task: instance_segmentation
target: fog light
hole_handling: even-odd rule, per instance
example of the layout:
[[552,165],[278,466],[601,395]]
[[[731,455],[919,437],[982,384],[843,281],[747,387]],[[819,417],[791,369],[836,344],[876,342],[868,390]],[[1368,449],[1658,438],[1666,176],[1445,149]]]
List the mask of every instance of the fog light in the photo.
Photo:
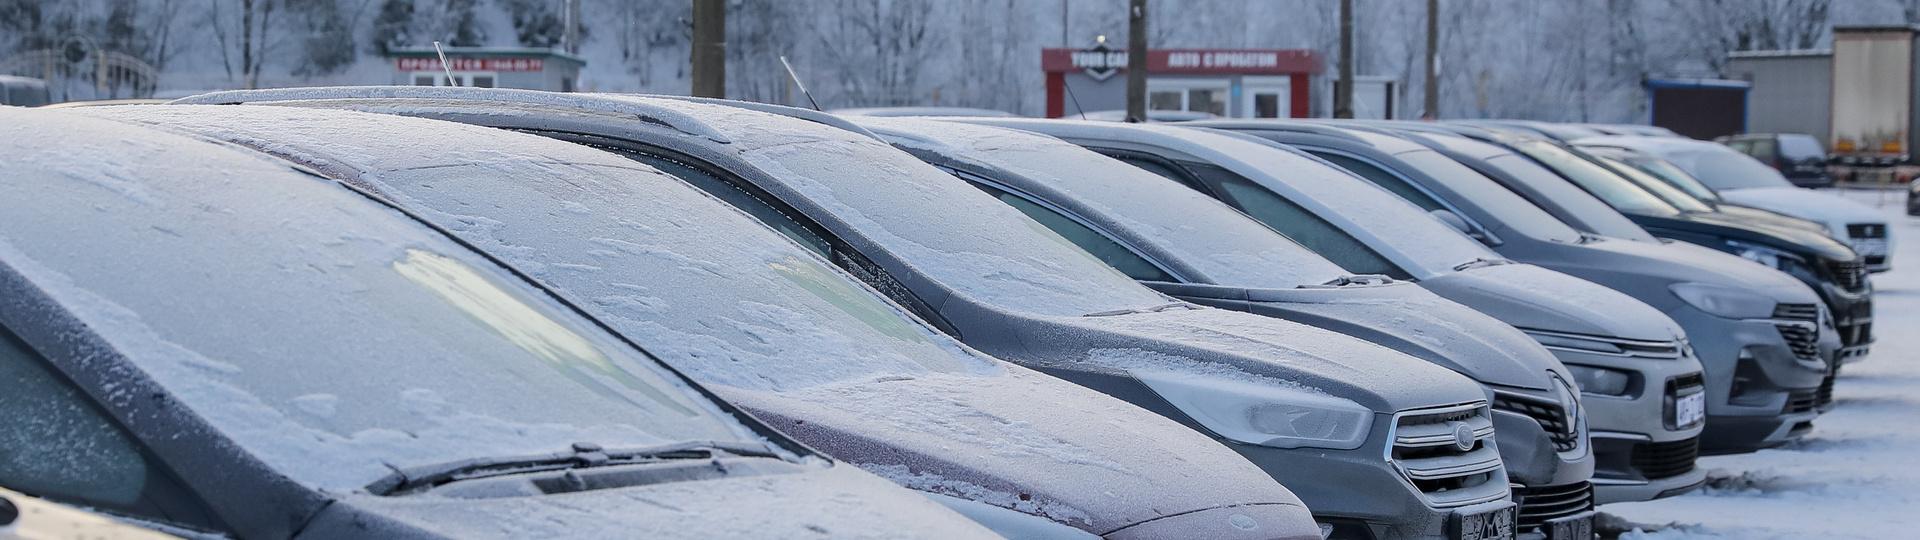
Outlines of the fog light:
[[1583,394],[1588,394],[1610,396],[1621,396],[1628,393],[1632,380],[1631,374],[1611,369],[1574,365],[1565,365],[1572,375],[1573,381]]

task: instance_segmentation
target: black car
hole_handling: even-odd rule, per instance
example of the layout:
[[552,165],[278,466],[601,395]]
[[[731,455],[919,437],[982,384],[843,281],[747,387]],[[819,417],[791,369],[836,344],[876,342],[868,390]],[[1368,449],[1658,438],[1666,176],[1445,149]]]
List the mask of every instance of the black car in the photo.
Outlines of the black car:
[[1748,133],[1718,137],[1715,141],[1754,158],[1778,170],[1796,186],[1812,188],[1831,187],[1835,182],[1826,169],[1830,157],[1818,140],[1811,135],[1792,133]]

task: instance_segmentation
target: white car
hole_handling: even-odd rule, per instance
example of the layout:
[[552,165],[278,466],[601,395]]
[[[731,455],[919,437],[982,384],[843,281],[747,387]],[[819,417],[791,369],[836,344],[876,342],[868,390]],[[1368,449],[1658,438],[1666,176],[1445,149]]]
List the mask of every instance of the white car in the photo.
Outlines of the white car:
[[1829,193],[1796,187],[1777,170],[1731,148],[1712,142],[1684,139],[1632,136],[1609,136],[1580,139],[1577,144],[1627,148],[1655,155],[1677,165],[1717,192],[1725,201],[1819,222],[1836,238],[1848,244],[1859,254],[1870,272],[1883,272],[1891,268],[1891,231],[1882,212],[1864,204]]

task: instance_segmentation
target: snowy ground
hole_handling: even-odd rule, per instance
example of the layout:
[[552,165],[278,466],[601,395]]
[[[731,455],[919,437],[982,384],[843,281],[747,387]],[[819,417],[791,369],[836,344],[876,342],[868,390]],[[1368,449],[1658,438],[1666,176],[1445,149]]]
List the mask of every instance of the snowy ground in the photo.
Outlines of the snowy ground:
[[1845,195],[1885,209],[1896,238],[1894,270],[1874,277],[1877,345],[1866,359],[1847,366],[1836,385],[1837,409],[1817,420],[1814,432],[1797,444],[1747,455],[1704,458],[1700,464],[1709,470],[1709,485],[1696,493],[1661,501],[1604,505],[1600,511],[1639,525],[1645,532],[1628,532],[1621,539],[1685,539],[1708,538],[1768,539],[1837,538],[1920,538],[1920,217],[1904,216],[1904,192],[1848,191]]

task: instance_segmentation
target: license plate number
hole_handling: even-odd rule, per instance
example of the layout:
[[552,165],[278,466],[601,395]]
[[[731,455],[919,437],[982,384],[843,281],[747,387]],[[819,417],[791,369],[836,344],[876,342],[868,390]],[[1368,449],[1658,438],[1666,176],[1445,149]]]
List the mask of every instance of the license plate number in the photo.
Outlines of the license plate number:
[[1705,392],[1700,392],[1678,397],[1674,400],[1673,423],[1676,427],[1687,427],[1703,421],[1705,416]]
[[1548,521],[1547,526],[1548,540],[1592,540],[1593,536],[1591,515]]
[[1515,538],[1515,506],[1508,506],[1494,510],[1471,514],[1458,514],[1455,519],[1456,529],[1454,537],[1460,540],[1507,540]]
[[1887,250],[1887,241],[1883,239],[1874,238],[1876,239],[1859,239],[1852,242],[1854,250],[1863,255],[1883,255]]

